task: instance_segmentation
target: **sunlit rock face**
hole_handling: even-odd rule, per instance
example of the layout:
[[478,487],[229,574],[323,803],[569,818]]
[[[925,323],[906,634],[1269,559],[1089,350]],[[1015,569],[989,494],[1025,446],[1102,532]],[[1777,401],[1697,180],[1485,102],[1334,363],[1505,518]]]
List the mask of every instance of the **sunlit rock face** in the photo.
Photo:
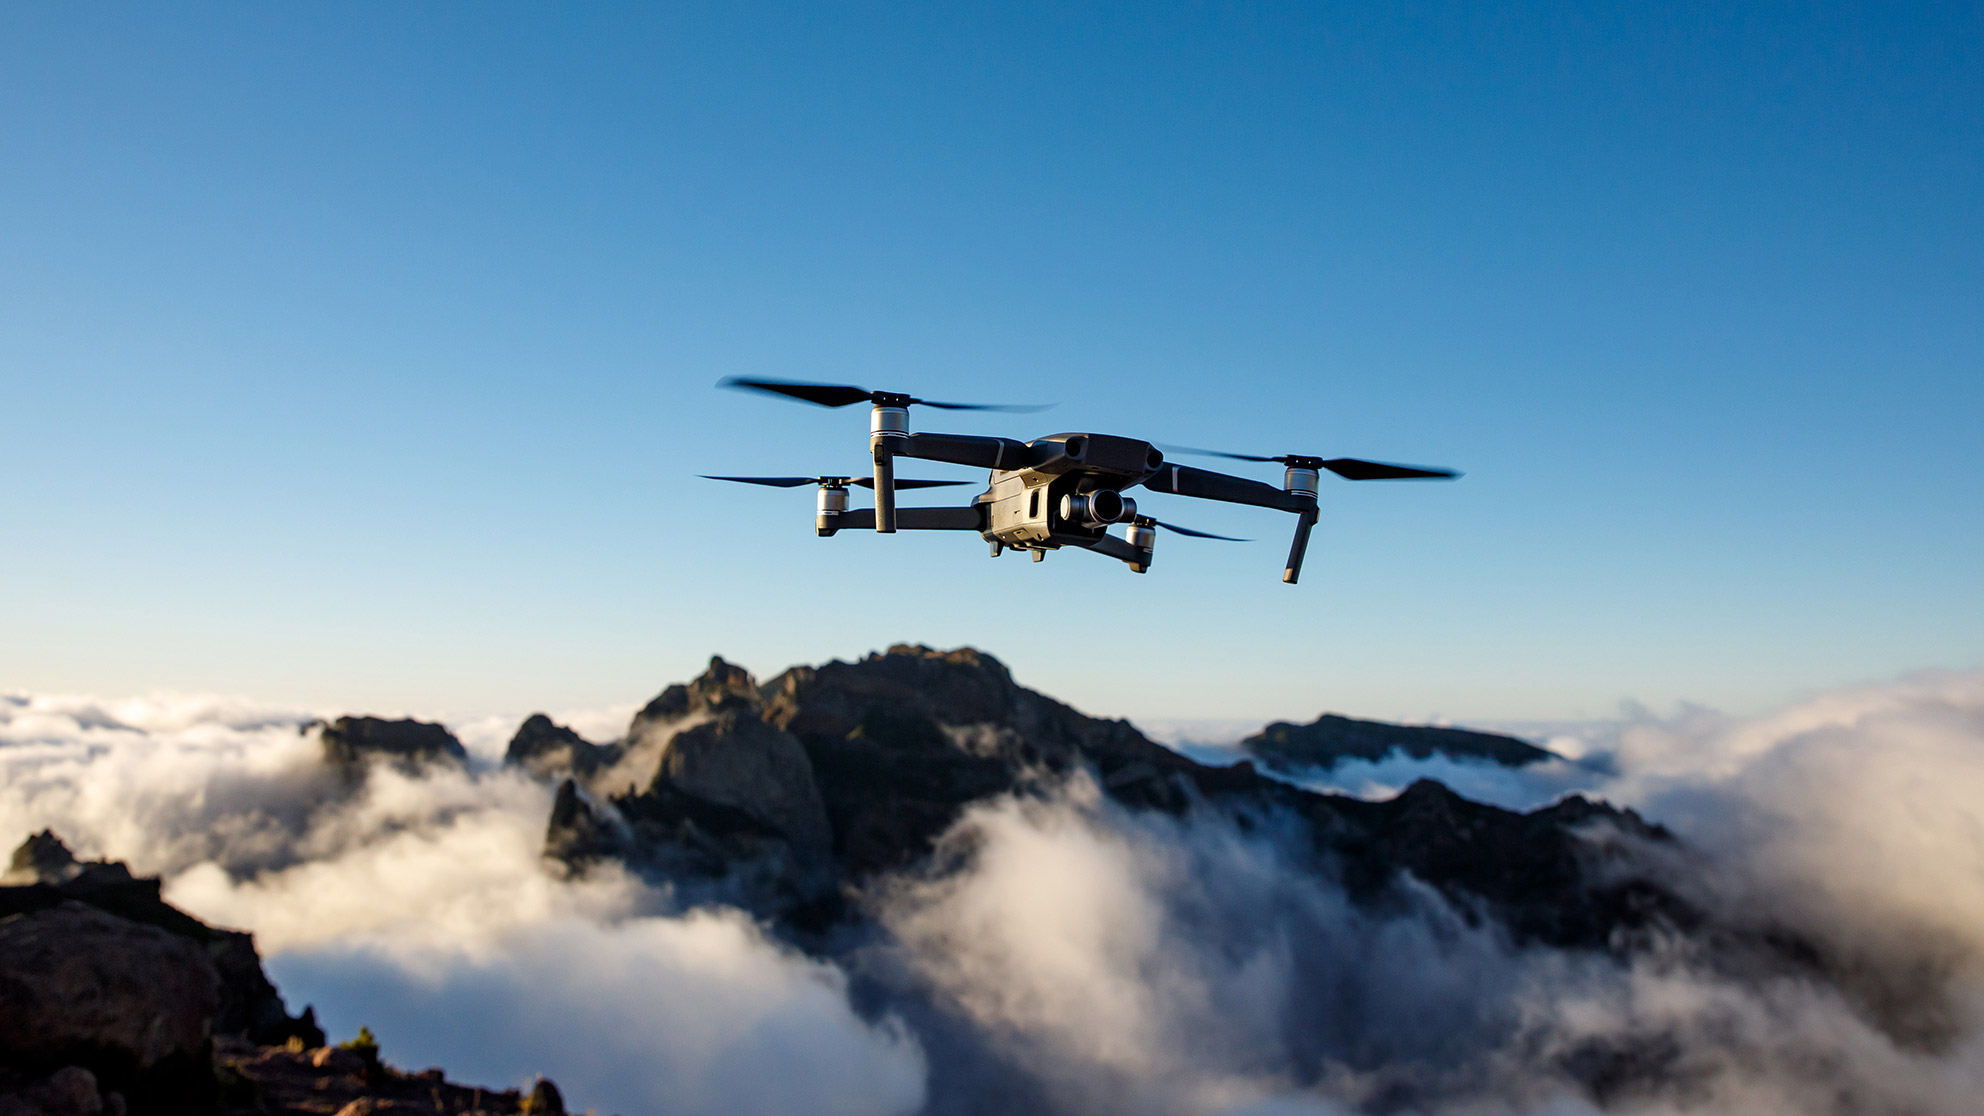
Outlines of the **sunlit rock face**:
[[[855,917],[864,882],[920,864],[969,807],[1007,795],[1041,793],[1084,771],[1115,803],[1174,816],[1209,810],[1243,825],[1292,825],[1304,833],[1317,871],[1331,873],[1353,894],[1374,900],[1404,873],[1499,921],[1518,936],[1556,944],[1601,945],[1650,922],[1686,923],[1694,917],[1686,905],[1634,873],[1622,848],[1668,838],[1630,812],[1576,798],[1528,815],[1471,802],[1427,781],[1386,803],[1311,793],[1259,775],[1249,763],[1210,767],[1163,748],[1123,721],[1096,719],[1015,683],[1004,665],[983,652],[899,645],[857,661],[793,668],[763,684],[718,657],[700,678],[667,688],[634,717],[624,741],[595,746],[546,723],[521,729],[510,761],[547,778],[564,778],[547,836],[547,853],[573,869],[608,858],[692,888],[703,885],[772,917],[814,928]],[[1424,730],[1500,742],[1501,754],[1521,759],[1522,742],[1452,730]]]

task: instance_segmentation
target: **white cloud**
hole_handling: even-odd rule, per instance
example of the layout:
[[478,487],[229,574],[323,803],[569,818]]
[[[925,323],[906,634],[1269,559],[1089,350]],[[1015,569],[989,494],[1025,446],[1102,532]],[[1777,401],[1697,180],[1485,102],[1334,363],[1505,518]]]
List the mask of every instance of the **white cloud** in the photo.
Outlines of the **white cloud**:
[[[372,1025],[393,1058],[503,1085],[546,1072],[578,1103],[635,1112],[905,1111],[964,1112],[1040,1107],[1070,1112],[1317,1114],[1363,1111],[1494,1116],[1589,1116],[1600,1081],[1604,1111],[1666,1116],[1972,1113],[1984,1071],[1984,675],[1938,675],[1820,695],[1768,717],[1740,720],[1697,708],[1665,719],[1639,714],[1559,743],[1614,767],[1493,771],[1455,763],[1345,765],[1331,776],[1368,794],[1433,773],[1479,796],[1522,807],[1583,785],[1672,826],[1689,844],[1667,878],[1738,929],[1774,931],[1809,943],[1820,969],[1678,939],[1633,961],[1514,945],[1408,881],[1384,910],[1350,904],[1290,834],[1124,812],[1079,779],[1052,801],[999,800],[975,807],[948,840],[964,870],[882,888],[886,938],[831,964],[798,955],[734,912],[671,913],[667,895],[611,870],[567,881],[537,859],[550,790],[503,771],[443,772],[416,779],[380,769],[354,797],[321,770],[305,713],[208,698],[0,698],[0,841],[52,825],[82,851],[167,875],[169,896],[205,917],[255,929],[291,1001],[315,1000],[334,1031]],[[477,756],[493,756],[508,733],[497,718],[476,722]]]
[[0,698],[0,839],[12,841],[51,826],[82,853],[127,860],[138,871],[164,874],[166,898],[208,921],[251,930],[291,1004],[314,1000],[334,1034],[349,1034],[362,1021],[379,1031],[387,1057],[408,1065],[436,1061],[461,1078],[516,1085],[541,1072],[558,1080],[573,1103],[631,1113],[908,1112],[921,1105],[924,1065],[918,1044],[891,1018],[871,1022],[854,1013],[839,969],[806,959],[735,914],[665,914],[668,896],[612,869],[566,880],[540,859],[551,790],[513,772],[439,769],[417,779],[381,766],[354,792],[321,768],[316,735],[298,735],[301,714],[257,711],[243,703],[173,697],[105,704],[75,698]]

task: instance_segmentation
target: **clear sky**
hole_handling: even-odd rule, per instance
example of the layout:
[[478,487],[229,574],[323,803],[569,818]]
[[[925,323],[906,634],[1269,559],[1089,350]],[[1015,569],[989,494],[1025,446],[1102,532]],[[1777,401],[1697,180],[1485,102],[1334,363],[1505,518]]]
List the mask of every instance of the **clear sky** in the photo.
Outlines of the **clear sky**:
[[[907,641],[985,647],[1031,684],[1097,713],[1159,717],[1574,717],[1689,700],[1749,711],[1825,685],[1984,662],[1984,15],[1978,5],[1060,5],[12,4],[0,17],[0,688],[118,694],[163,687],[374,711],[559,709],[639,701],[717,651],[762,673]],[[867,416],[713,390],[722,375],[841,380],[935,397],[1058,403],[1042,416],[915,414],[920,427],[1025,437],[1084,428],[1252,452],[1341,454],[1465,469],[1457,484],[1329,484],[1303,584],[1279,583],[1289,516],[1152,495],[1158,516],[1259,541],[1244,546],[1165,537],[1148,576],[1084,553],[992,562],[969,535],[811,536],[811,493],[715,485],[695,473],[863,471]]]

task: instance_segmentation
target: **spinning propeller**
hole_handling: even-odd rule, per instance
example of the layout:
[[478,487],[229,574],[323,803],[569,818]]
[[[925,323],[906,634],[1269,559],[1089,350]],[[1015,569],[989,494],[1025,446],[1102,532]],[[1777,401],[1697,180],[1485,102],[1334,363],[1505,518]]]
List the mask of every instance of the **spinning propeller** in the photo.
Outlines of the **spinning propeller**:
[[[875,482],[871,477],[750,477],[702,475],[703,479],[709,479],[785,488],[798,487],[809,484],[816,484],[832,487],[843,487],[849,485],[872,488]],[[911,489],[963,485],[973,482],[948,480],[895,479],[894,486],[900,489]]]
[[1224,536],[1182,527],[1146,516],[1138,516],[1139,521],[1153,525],[1181,535],[1197,538],[1225,541],[1248,542],[1253,540],[1248,539]]
[[773,380],[759,380],[731,377],[720,381],[719,386],[777,394],[827,407],[841,407],[859,403],[870,403],[886,407],[902,407],[918,405],[940,409],[1028,413],[1048,409],[1041,405],[991,405],[930,401],[899,393],[872,391],[856,386]]
[[1461,475],[1458,471],[1391,464],[1348,458],[1322,459],[1318,457],[1303,455],[1260,456],[1178,446],[1163,446],[1168,451],[1264,463],[1279,463],[1293,468],[1312,469],[1326,469],[1347,480],[1434,479],[1455,479]]

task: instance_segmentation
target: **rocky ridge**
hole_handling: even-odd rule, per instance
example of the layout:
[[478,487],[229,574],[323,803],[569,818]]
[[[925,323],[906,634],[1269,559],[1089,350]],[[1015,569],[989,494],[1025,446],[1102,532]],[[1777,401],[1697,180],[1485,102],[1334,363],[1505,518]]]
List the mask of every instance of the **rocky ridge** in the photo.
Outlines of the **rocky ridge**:
[[[980,652],[900,645],[857,661],[793,668],[763,683],[718,657],[699,678],[666,688],[634,716],[623,739],[597,744],[539,714],[525,720],[510,743],[504,765],[557,786],[544,841],[549,864],[574,874],[611,860],[667,885],[682,902],[739,904],[805,950],[841,961],[840,944],[874,930],[872,900],[895,876],[945,872],[940,840],[972,805],[1007,795],[1053,795],[1068,779],[1088,779],[1125,810],[1216,815],[1243,829],[1267,825],[1308,842],[1311,869],[1338,879],[1356,901],[1382,905],[1407,876],[1443,893],[1464,916],[1499,923],[1515,941],[1620,952],[1646,933],[1696,925],[1702,916],[1640,871],[1633,849],[1672,841],[1632,812],[1575,796],[1525,815],[1469,801],[1428,780],[1383,803],[1310,792],[1258,773],[1251,761],[1210,767],[1154,743],[1126,721],[1093,718],[1015,682],[1001,662]],[[168,1112],[370,1113],[563,1111],[548,1082],[529,1096],[449,1084],[438,1069],[409,1075],[378,1063],[376,1047],[329,1047],[310,1010],[289,1016],[247,935],[210,927],[161,901],[158,880],[135,877],[121,864],[78,861],[52,833],[38,834],[19,849],[0,892],[0,1116]],[[465,748],[440,724],[346,716],[322,727],[323,761],[354,792],[380,764],[417,776],[440,768],[476,773]],[[1381,726],[1409,743],[1430,739],[1405,726]]]
[[349,1116],[424,1113],[563,1114],[555,1087],[545,1083],[531,1095],[449,1084],[438,1069],[410,1075],[379,1063],[375,1046],[329,1047],[311,1009],[291,1017],[264,971],[249,934],[211,927],[161,900],[159,879],[135,876],[120,862],[78,861],[56,834],[43,830],[18,848],[0,885],[0,1116],[136,1116],[194,1113]]
[[1437,755],[1455,759],[1486,761],[1514,768],[1558,758],[1554,753],[1513,737],[1451,727],[1406,725],[1349,718],[1336,714],[1322,714],[1316,721],[1301,725],[1276,722],[1242,741],[1239,747],[1272,768],[1293,770],[1305,767],[1328,769],[1348,760],[1376,762],[1396,753],[1422,761]]
[[[980,652],[899,645],[857,661],[793,668],[762,684],[720,657],[697,680],[667,688],[634,717],[624,740],[568,752],[587,759],[560,767],[543,724],[520,730],[511,762],[561,782],[547,834],[546,853],[575,871],[609,858],[699,895],[739,903],[803,935],[861,916],[862,891],[876,876],[916,865],[971,804],[1006,794],[1044,793],[1061,779],[1086,771],[1113,800],[1135,810],[1217,810],[1245,827],[1279,816],[1299,821],[1319,862],[1331,864],[1354,895],[1373,900],[1404,873],[1433,886],[1466,910],[1502,922],[1517,939],[1597,949],[1651,923],[1682,924],[1696,918],[1685,903],[1629,869],[1615,837],[1663,843],[1669,835],[1630,812],[1575,796],[1526,815],[1466,800],[1437,782],[1421,781],[1388,802],[1308,792],[1262,775],[1247,761],[1224,767],[1204,765],[1152,742],[1126,721],[1096,719],[1016,683],[1001,662]],[[1511,739],[1432,728],[1423,732],[1483,738],[1529,748]]]

